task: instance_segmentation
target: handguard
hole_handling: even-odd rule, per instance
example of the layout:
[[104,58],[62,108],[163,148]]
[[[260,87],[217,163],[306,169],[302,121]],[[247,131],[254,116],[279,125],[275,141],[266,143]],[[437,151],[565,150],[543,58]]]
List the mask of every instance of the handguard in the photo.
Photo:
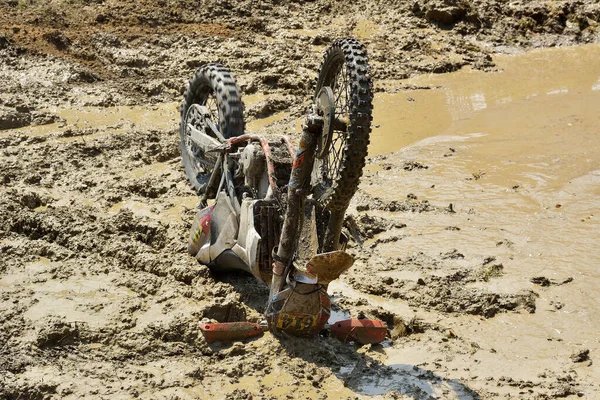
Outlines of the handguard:
[[248,322],[229,322],[227,323],[209,323],[200,325],[201,330],[207,343],[212,343],[216,341],[229,342],[246,339],[253,337],[263,335],[263,328],[259,324]]
[[[387,326],[385,322],[377,320],[369,320],[349,319],[336,322],[329,327],[331,336],[345,342],[355,342],[361,344],[375,344],[380,343],[385,339],[387,332]],[[249,322],[231,322],[227,323],[210,323],[199,325],[207,343],[220,342],[230,342],[248,339],[262,335],[270,327],[266,325]],[[279,314],[275,317],[275,323],[277,330],[296,335],[310,335],[313,330],[328,329],[325,323],[322,328],[315,326],[312,320],[305,315]]]

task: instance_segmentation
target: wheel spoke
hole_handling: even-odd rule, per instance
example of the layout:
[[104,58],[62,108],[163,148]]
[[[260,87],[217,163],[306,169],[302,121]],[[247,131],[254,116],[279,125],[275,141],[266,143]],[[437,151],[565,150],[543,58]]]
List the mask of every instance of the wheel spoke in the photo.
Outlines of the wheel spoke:
[[220,128],[219,124],[220,120],[219,115],[219,110],[215,96],[214,92],[210,91],[207,95],[206,100],[205,98],[203,104],[208,111],[211,120],[217,128]]

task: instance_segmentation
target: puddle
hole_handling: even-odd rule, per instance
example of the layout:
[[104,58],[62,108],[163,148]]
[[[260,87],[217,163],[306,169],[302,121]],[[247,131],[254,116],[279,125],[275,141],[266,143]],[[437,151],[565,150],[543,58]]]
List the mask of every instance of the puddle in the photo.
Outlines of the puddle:
[[[66,120],[80,128],[91,127],[107,127],[117,132],[121,132],[133,128],[167,130],[173,127],[177,123],[179,102],[171,102],[169,103],[162,103],[149,108],[145,107],[139,107],[121,106],[101,108],[89,107],[83,107],[78,110],[50,110]],[[127,125],[130,122],[132,126]]]
[[369,152],[371,156],[392,152],[426,137],[444,134],[459,121],[468,119],[477,114],[480,121],[487,120],[489,125],[505,132],[509,129],[516,135],[523,131],[523,127],[535,123],[529,119],[534,117],[538,122],[545,118],[546,110],[553,110],[553,103],[577,103],[575,107],[588,116],[596,111],[599,106],[597,95],[600,90],[600,45],[578,46],[580,47],[537,50],[518,56],[497,55],[494,59],[501,72],[487,73],[467,68],[448,74],[422,75],[402,82],[416,86],[443,87],[439,89],[401,91],[393,94],[377,93],[374,102],[374,122],[376,126],[373,130]]
[[[250,120],[246,117],[245,129],[246,133],[255,133],[259,131],[263,131],[267,126],[285,119],[290,114],[285,111],[281,111],[263,118],[258,118]],[[268,94],[259,93],[255,93],[250,95],[243,95],[243,101],[246,111],[250,109],[254,106],[273,96]]]
[[270,116],[263,118],[253,120],[246,123],[246,130],[249,134],[254,131],[261,131],[267,126],[276,122],[280,121],[290,114],[286,112],[279,112]]
[[289,29],[288,31],[294,35],[310,37],[315,37],[323,33],[321,30],[301,29]]
[[172,163],[164,162],[162,163],[155,163],[151,164],[138,168],[128,171],[131,176],[135,178],[141,178],[149,176],[155,176],[165,174],[171,172],[173,169]]
[[340,308],[335,305],[336,303],[336,296],[331,296],[332,308],[331,306],[330,312],[330,316],[327,323],[332,324],[339,321],[349,319],[351,318],[351,314],[346,310]]
[[32,136],[43,136],[53,134],[59,135],[68,129],[76,128],[81,129],[90,128],[99,129],[99,131],[86,135],[63,137],[57,137],[57,141],[68,142],[80,140],[89,140],[98,138],[108,134],[121,133],[135,129],[145,129],[168,130],[177,127],[179,102],[168,102],[149,107],[130,106],[98,107],[81,107],[77,109],[66,109],[52,108],[45,110],[57,115],[66,121],[44,125],[30,126],[0,132],[0,136],[17,133],[22,133]]
[[133,212],[138,215],[152,218],[155,214],[156,207],[154,205],[148,204],[138,201],[131,199],[129,199],[124,201],[118,202],[112,205],[108,210],[108,214],[117,214],[121,209],[127,209]]
[[27,263],[25,264],[23,272],[16,273],[4,275],[0,279],[0,287],[3,286],[9,288],[15,285],[24,283],[29,277],[34,275],[41,274],[47,272],[52,268],[52,264],[48,258],[44,257],[40,257],[38,261]]
[[[494,73],[467,70],[441,75],[419,76],[407,82],[417,85],[439,86],[443,89],[406,91],[375,96],[374,123],[381,126],[373,130],[370,156],[402,150],[387,159],[396,163],[392,170],[377,170],[364,190],[385,200],[398,200],[398,182],[402,180],[402,195],[413,193],[435,205],[454,204],[457,214],[406,213],[401,216],[407,225],[402,241],[377,248],[387,256],[404,257],[416,249],[434,255],[457,249],[465,252],[465,259],[456,262],[461,265],[480,265],[484,257],[493,255],[504,265],[503,276],[469,286],[475,290],[510,294],[527,288],[539,294],[536,314],[506,313],[482,322],[466,317],[456,317],[449,320],[458,336],[466,341],[475,340],[482,349],[498,349],[497,353],[477,352],[479,366],[473,366],[472,357],[458,355],[448,368],[469,365],[477,376],[498,376],[509,370],[520,379],[536,381],[538,374],[551,370],[560,373],[561,363],[554,360],[568,360],[570,346],[583,346],[593,352],[598,350],[597,333],[600,329],[600,301],[595,295],[600,277],[599,225],[600,172],[600,45],[538,50],[518,56],[497,56],[496,61],[502,72]],[[410,351],[403,349],[386,349],[387,365],[431,363],[426,345]],[[534,276],[544,276],[558,283],[572,276],[573,282],[561,286],[541,287],[530,282]],[[429,169],[409,172],[401,168],[403,160],[417,160],[428,165]],[[384,387],[392,383],[378,381],[377,385]],[[553,307],[558,303],[565,305],[560,309]],[[557,347],[558,339],[566,345]],[[597,379],[599,372],[589,373]]]
[[247,95],[246,95],[242,93],[242,99],[244,106],[245,110],[246,110],[250,108],[255,105],[256,105],[265,100],[269,97],[267,94],[259,93],[255,93]]
[[448,114],[443,112],[446,104],[446,99],[443,90],[431,89],[400,92],[392,94],[384,93],[377,93],[374,98],[373,121],[373,126],[369,148],[369,153],[371,157],[396,151],[407,145],[429,136],[440,134],[452,126],[452,120]]
[[410,364],[391,365],[386,375],[361,375],[355,380],[349,382],[347,386],[361,394],[371,396],[384,396],[391,392],[399,393],[408,395],[412,398],[411,394],[418,393],[420,398],[435,399],[459,399],[464,400],[471,399],[473,400],[481,398],[477,395],[474,395],[464,384],[456,380],[447,380],[440,376],[436,375],[430,371],[421,369]]
[[393,271],[387,271],[379,273],[380,276],[385,277],[391,277],[395,280],[406,281],[410,281],[417,282],[423,276],[422,272],[418,271],[402,270],[397,270]]

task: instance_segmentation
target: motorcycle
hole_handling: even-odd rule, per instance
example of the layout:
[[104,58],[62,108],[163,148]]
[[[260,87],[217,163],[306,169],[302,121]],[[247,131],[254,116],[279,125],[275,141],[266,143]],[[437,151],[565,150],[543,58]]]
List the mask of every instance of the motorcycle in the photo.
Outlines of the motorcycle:
[[[256,331],[262,329],[302,336],[314,335],[322,331],[329,319],[331,303],[327,290],[328,284],[353,265],[354,259],[344,250],[348,239],[341,233],[344,217],[350,201],[357,189],[365,162],[371,129],[373,96],[366,49],[361,43],[353,39],[341,39],[333,42],[324,54],[311,107],[303,125],[303,131],[296,151],[287,136],[262,136],[244,132],[243,102],[234,77],[230,70],[218,63],[210,63],[198,68],[188,85],[181,107],[180,148],[185,175],[200,197],[199,210],[193,221],[187,250],[201,263],[216,271],[243,270],[270,287],[270,291],[265,313],[268,326],[260,328],[236,325],[238,329]],[[338,335],[371,343],[383,340],[386,325],[377,321],[349,321],[335,323]],[[204,330],[227,329],[211,324]],[[356,327],[367,325],[372,327],[362,330]]]

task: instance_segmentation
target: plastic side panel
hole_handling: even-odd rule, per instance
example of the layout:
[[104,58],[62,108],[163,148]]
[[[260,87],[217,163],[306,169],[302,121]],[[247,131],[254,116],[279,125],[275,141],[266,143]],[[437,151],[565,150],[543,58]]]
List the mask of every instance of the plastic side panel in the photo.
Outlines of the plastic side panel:
[[241,205],[240,226],[236,244],[231,250],[248,265],[248,269],[251,274],[261,281],[262,281],[258,264],[258,247],[261,237],[254,227],[254,206],[257,200],[244,200]]
[[247,248],[243,248],[237,244],[231,250],[239,257],[249,266],[248,268],[249,272],[259,280],[264,282],[262,278],[259,270],[258,257],[258,246],[260,242],[260,236],[253,227],[248,230],[246,238]]
[[234,209],[228,196],[222,191],[217,197],[211,219],[211,236],[210,257],[211,261],[216,259],[224,250],[231,249],[235,244],[238,231],[238,227],[237,214]]
[[246,264],[241,257],[240,257],[231,249],[226,249],[215,259],[209,264],[209,268],[223,271],[240,270],[245,271],[249,273],[251,272]]
[[259,257],[258,251],[261,238],[257,231],[252,227],[248,232],[246,241],[247,245],[248,263],[250,265],[253,275],[262,280],[260,277],[261,275],[259,269]]

